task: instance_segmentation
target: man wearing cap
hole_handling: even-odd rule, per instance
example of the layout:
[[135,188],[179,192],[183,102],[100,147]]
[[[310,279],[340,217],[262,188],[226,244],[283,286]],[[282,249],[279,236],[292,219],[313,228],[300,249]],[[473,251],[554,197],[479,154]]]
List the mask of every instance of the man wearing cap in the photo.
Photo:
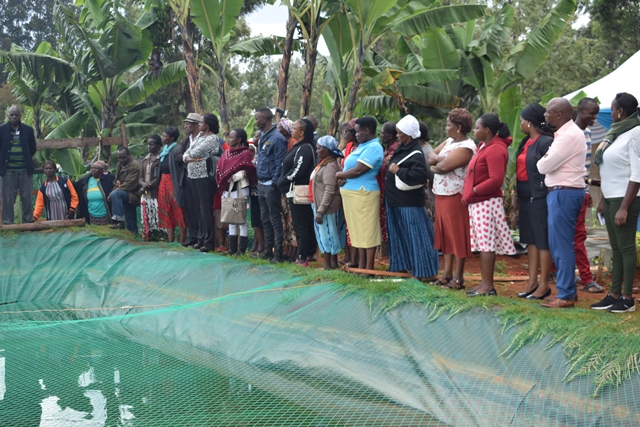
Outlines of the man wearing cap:
[[572,120],[573,108],[569,101],[563,98],[554,98],[548,103],[545,117],[548,125],[555,130],[555,138],[548,152],[536,163],[540,173],[545,175],[545,183],[549,191],[547,197],[549,244],[553,259],[557,269],[556,287],[558,292],[555,299],[541,305],[547,308],[564,308],[573,307],[577,294],[574,272],[576,259],[574,246],[575,228],[585,196],[585,162],[587,147],[584,133]]
[[284,137],[273,123],[273,114],[269,108],[264,107],[257,110],[255,114],[256,125],[262,132],[258,145],[257,173],[258,181],[258,196],[265,239],[265,250],[258,256],[263,259],[269,259],[274,262],[283,262],[283,229],[281,201],[281,193],[277,186],[281,173],[282,163],[287,151],[287,142]]
[[[189,200],[188,193],[187,191],[183,191],[184,196],[185,214],[188,226],[187,231],[187,240],[182,246],[191,246],[197,243],[197,237],[198,233],[196,228],[199,214],[196,212],[193,200]],[[189,113],[183,122],[184,124],[183,128],[186,135],[181,147],[180,152],[176,152],[176,159],[182,159],[182,153],[187,150],[196,138],[199,133],[199,124],[201,120],[201,116],[196,113]],[[181,175],[179,178],[180,185],[184,188],[186,184],[187,175],[186,167],[181,169]]]
[[14,224],[14,205],[18,192],[20,193],[22,209],[22,223],[33,222],[33,214],[32,199],[34,164],[32,158],[36,151],[36,142],[33,128],[21,123],[21,111],[17,106],[11,106],[8,111],[8,122],[0,127],[0,177],[2,177],[2,224]]

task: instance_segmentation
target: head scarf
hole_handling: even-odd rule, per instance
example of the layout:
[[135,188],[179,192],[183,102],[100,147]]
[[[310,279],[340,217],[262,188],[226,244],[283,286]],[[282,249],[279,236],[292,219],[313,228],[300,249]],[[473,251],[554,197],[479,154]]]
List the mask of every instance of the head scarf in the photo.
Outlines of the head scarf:
[[344,125],[344,130],[351,130],[355,129],[355,125],[358,118],[354,118],[349,121],[350,122],[346,122],[342,125]]
[[292,135],[294,122],[293,121],[286,118],[283,118],[280,120],[280,124],[285,131],[290,135]]
[[327,149],[336,157],[343,157],[342,152],[338,148],[338,143],[334,137],[327,135],[318,139],[317,144],[319,146],[325,147]]
[[109,167],[107,163],[101,160],[100,160],[93,162],[92,166],[96,166],[101,168],[102,170],[103,168],[103,174],[107,174],[108,173],[108,169]]
[[415,117],[411,115],[407,115],[400,120],[396,125],[396,129],[400,130],[403,133],[415,139],[419,138],[421,134],[420,129],[419,123]]

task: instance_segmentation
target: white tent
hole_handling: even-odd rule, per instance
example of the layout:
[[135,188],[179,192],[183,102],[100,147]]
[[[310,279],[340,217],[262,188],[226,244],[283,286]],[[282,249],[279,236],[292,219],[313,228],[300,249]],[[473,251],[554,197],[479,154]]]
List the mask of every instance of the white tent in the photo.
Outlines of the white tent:
[[[603,139],[606,134],[608,126],[605,118],[610,112],[609,105],[617,93],[624,92],[630,93],[637,97],[640,97],[640,84],[638,78],[640,67],[640,51],[632,56],[614,71],[602,78],[576,91],[564,96],[567,99],[571,99],[581,91],[585,92],[587,97],[596,98],[601,102],[601,112],[597,121],[591,128],[592,132],[592,141],[597,144]],[[608,124],[612,121],[608,119]]]

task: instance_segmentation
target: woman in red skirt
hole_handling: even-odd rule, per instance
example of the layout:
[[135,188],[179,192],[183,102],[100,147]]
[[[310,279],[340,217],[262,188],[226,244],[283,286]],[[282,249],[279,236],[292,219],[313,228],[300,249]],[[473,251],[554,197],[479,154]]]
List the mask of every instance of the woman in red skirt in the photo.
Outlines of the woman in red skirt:
[[160,182],[158,192],[158,209],[159,227],[167,230],[168,242],[175,242],[175,228],[179,226],[180,238],[180,243],[186,243],[186,223],[184,213],[184,205],[183,184],[185,176],[184,163],[182,159],[182,148],[177,142],[179,135],[179,131],[174,127],[168,127],[163,133],[161,137],[163,148],[160,154]]

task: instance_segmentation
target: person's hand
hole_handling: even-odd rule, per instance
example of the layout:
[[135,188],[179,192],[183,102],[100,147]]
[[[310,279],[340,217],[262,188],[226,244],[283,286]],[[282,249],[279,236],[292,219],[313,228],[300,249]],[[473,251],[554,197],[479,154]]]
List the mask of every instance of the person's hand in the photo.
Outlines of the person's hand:
[[120,185],[121,185],[119,180],[117,180],[116,183],[116,188],[120,187]]
[[346,179],[340,178],[338,178],[337,181],[338,186],[342,187],[343,186],[345,185],[346,181]]
[[317,212],[316,215],[316,223],[318,224],[322,224],[323,222],[323,214],[319,212]]
[[390,165],[389,166],[388,170],[393,174],[396,174],[398,172],[399,168],[399,166],[395,163],[394,163]]
[[588,193],[586,193],[587,201],[587,206],[588,208],[592,208],[593,206],[593,200],[590,194]]
[[626,224],[628,212],[627,209],[623,209],[622,207],[616,212],[615,219],[615,224],[618,226],[623,226]]
[[604,211],[604,198],[601,198],[598,204],[596,211],[597,214],[601,214],[602,215]]

